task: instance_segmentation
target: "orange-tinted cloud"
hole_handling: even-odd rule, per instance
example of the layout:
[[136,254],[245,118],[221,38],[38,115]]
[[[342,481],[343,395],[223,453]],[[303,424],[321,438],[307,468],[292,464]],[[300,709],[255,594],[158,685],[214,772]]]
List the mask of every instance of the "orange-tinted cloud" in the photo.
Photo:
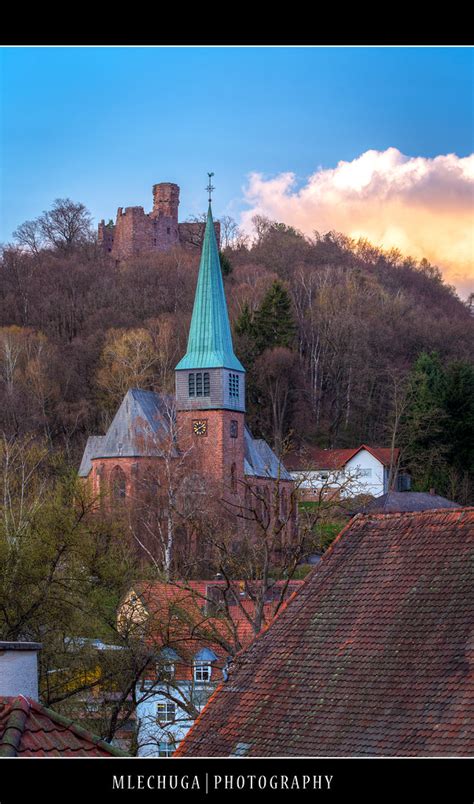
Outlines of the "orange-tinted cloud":
[[268,180],[258,173],[251,174],[245,194],[251,209],[242,214],[242,227],[250,232],[252,215],[259,213],[293,226],[310,235],[315,229],[321,232],[336,230],[355,238],[362,237],[383,248],[398,248],[404,254],[418,259],[425,258],[439,266],[448,282],[455,285],[461,295],[465,296],[474,289],[474,203],[474,154],[462,159],[451,153],[433,158],[407,157],[394,147],[382,152],[370,150],[350,162],[340,161],[335,169],[318,169],[300,190],[295,188],[295,175],[289,172]]

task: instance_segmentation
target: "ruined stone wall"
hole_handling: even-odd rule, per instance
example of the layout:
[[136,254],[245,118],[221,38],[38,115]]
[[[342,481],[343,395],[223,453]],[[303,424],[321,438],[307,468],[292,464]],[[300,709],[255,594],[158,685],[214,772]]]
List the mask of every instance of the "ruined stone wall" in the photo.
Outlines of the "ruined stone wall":
[[[206,223],[196,222],[178,223],[179,186],[172,183],[161,183],[153,186],[153,207],[151,213],[145,213],[142,206],[118,208],[115,226],[108,224],[103,220],[98,224],[98,241],[104,251],[118,260],[140,255],[167,251],[177,246],[201,248]],[[218,245],[220,244],[220,224],[216,221],[215,228]]]

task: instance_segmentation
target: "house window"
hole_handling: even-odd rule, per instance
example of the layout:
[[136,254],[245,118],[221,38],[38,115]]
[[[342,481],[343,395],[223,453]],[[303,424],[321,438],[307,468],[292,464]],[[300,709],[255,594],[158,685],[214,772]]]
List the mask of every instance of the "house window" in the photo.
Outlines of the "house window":
[[197,683],[208,683],[211,679],[212,668],[210,661],[195,661],[194,666],[194,681]]
[[229,395],[231,399],[239,399],[239,374],[229,373]]
[[160,681],[172,681],[174,677],[175,671],[175,665],[171,663],[165,664],[157,663],[156,669],[157,679]]
[[158,748],[158,757],[171,757],[174,752],[177,745],[173,742],[164,741],[159,743]]
[[117,465],[112,471],[111,476],[111,480],[112,494],[113,498],[117,500],[126,498],[126,477],[124,472]]
[[358,468],[358,475],[361,477],[371,477],[372,475],[372,469],[370,468]]
[[162,724],[166,724],[175,722],[176,716],[176,704],[167,700],[166,702],[160,703],[157,704],[156,717],[157,723]]

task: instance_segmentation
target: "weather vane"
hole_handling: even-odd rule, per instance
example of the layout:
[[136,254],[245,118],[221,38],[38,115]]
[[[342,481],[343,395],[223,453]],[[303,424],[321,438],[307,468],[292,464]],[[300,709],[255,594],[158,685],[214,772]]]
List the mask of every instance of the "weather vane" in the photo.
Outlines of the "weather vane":
[[208,173],[209,181],[208,185],[206,188],[207,192],[208,190],[209,198],[209,203],[211,203],[212,197],[211,199],[211,194],[214,189],[215,189],[213,185],[212,187],[211,180],[214,175],[213,171],[212,173]]

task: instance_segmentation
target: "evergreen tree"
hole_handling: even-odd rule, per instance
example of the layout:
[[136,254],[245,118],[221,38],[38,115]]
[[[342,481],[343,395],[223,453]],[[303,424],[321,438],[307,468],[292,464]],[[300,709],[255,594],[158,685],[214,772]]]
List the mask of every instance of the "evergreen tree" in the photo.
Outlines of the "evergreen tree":
[[294,394],[288,386],[288,381],[292,374],[294,353],[292,351],[295,341],[296,327],[293,315],[291,299],[284,285],[279,281],[275,281],[264,296],[260,308],[253,314],[246,303],[234,326],[236,351],[240,359],[247,369],[246,388],[247,394],[247,419],[255,432],[271,441],[279,453],[288,428]]
[[254,318],[247,302],[245,303],[239,316],[235,322],[234,329],[234,337],[236,352],[240,360],[247,370],[252,367],[255,361],[257,354],[255,339]]
[[444,443],[446,420],[444,405],[446,378],[443,367],[437,354],[422,353],[418,358],[412,370],[409,383],[407,411],[401,426],[401,443],[404,448],[406,461],[412,472],[415,490],[427,491],[431,487],[446,487],[447,462],[446,458],[447,448]]
[[219,250],[219,256],[221,269],[223,276],[228,276],[232,271],[232,265],[230,260],[227,255],[223,252]]
[[461,472],[468,472],[474,475],[474,366],[470,363],[463,361],[458,361],[449,365],[446,374],[446,382],[444,406],[447,419],[445,429],[445,440],[449,447],[448,459],[451,465]]
[[291,299],[284,285],[278,279],[272,285],[266,294],[260,307],[255,314],[254,323],[254,336],[258,355],[266,349],[271,349],[277,347],[285,347],[290,349],[294,346],[296,327],[293,315]]
[[401,439],[406,461],[412,473],[415,490],[426,491],[433,487],[440,493],[463,502],[468,502],[474,474],[474,367],[466,361],[458,361],[444,368],[437,353],[421,353],[412,370],[409,383],[407,411],[402,422]]

